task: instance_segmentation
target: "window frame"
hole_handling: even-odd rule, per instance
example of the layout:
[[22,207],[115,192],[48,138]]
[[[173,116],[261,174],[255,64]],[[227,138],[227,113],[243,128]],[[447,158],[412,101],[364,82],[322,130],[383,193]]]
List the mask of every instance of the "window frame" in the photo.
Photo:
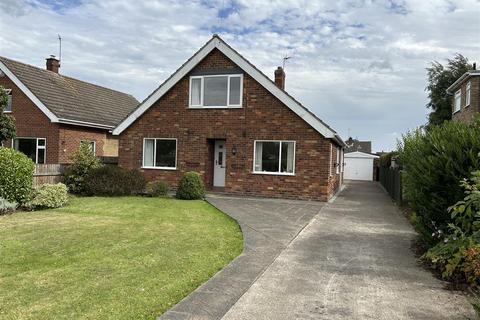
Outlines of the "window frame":
[[[243,104],[243,78],[244,80],[243,74],[239,73],[240,74],[222,74],[208,75],[190,76],[189,81],[188,107],[192,109],[213,109],[217,108],[229,109],[242,108]],[[205,78],[212,78],[215,77],[227,77],[227,106],[204,106],[204,93],[205,95],[204,86],[205,88],[204,81]],[[230,104],[230,78],[239,76],[240,80],[240,104]],[[192,93],[192,87],[193,79],[201,79],[200,92],[200,105],[192,105],[191,101]]]
[[[147,169],[166,170],[177,170],[178,162],[178,139],[176,138],[163,138],[145,137],[144,139],[143,137],[142,158],[142,169]],[[156,160],[156,141],[159,140],[171,140],[175,141],[175,166],[173,167],[163,167],[155,166]],[[154,157],[153,162],[154,166],[145,166],[145,144],[146,140],[155,140],[153,152]]]
[[[461,109],[461,96],[462,90],[460,89],[454,93],[454,100],[453,113],[459,112]],[[459,101],[458,106],[458,110],[457,107],[457,96]]]
[[[296,141],[294,140],[266,140],[260,139],[262,140],[254,140],[253,145],[253,167],[252,174],[274,175],[291,176],[295,176],[296,160]],[[255,171],[256,150],[256,146],[257,142],[278,142],[279,144],[279,171],[277,172]],[[281,162],[282,146],[282,142],[293,143],[293,170],[290,174],[290,172],[281,172]]]
[[469,106],[471,102],[471,81],[468,81],[466,85],[465,96],[465,107]]
[[341,153],[341,149],[342,148],[338,147],[336,148],[337,152],[336,150],[337,153],[336,156],[337,160],[336,165],[336,173],[337,175],[341,173],[340,170]]
[[[38,164],[38,151],[39,149],[43,149],[44,151],[44,161],[42,164],[46,164],[47,160],[46,146],[47,140],[46,138],[28,137],[16,137],[12,139],[11,140],[11,148],[17,151],[22,152],[20,151],[15,149],[14,146],[14,141],[17,139],[23,139],[36,140],[35,160],[35,165],[40,164],[39,162]],[[39,140],[44,140],[44,144],[43,146],[39,146]]]
[[5,89],[6,93],[8,97],[7,107],[9,103],[10,105],[10,110],[4,110],[4,113],[12,113],[13,109],[13,99],[12,90],[10,89]]
[[93,153],[95,157],[96,155],[96,141],[94,140],[81,140],[80,143],[87,143],[92,144],[93,142]]

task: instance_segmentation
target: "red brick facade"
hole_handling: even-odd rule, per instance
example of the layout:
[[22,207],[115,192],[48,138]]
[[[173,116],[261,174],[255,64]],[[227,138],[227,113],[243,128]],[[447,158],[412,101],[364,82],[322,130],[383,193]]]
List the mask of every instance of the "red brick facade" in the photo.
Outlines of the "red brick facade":
[[[174,188],[184,172],[193,170],[202,174],[205,184],[210,188],[213,184],[213,147],[215,139],[225,139],[226,155],[226,168],[225,193],[272,197],[326,200],[332,196],[340,185],[340,174],[336,174],[335,166],[337,145],[320,134],[247,74],[243,76],[243,107],[235,109],[196,109],[188,108],[189,85],[189,74],[182,79],[136,121],[120,134],[119,149],[119,165],[132,169],[142,168],[143,138],[177,138],[177,170],[145,169],[141,170],[149,180],[165,180]],[[296,140],[295,161],[295,172],[294,176],[257,174],[253,172],[254,140]],[[215,48],[210,54],[193,69],[191,73],[238,68],[235,64]]]
[[[453,113],[452,118],[454,121],[463,122],[467,122],[473,119],[474,116],[480,112],[480,76],[474,76],[466,79],[459,87],[456,91],[461,90],[461,106],[459,111]],[[466,88],[469,81],[470,83],[470,104],[466,107]],[[453,95],[452,112],[453,112],[454,105],[455,101]]]
[[[66,163],[70,163],[70,156],[75,149],[79,146],[81,140],[91,140],[96,141],[96,155],[101,156],[105,155],[116,156],[117,152],[104,152],[104,145],[107,139],[115,139],[105,130],[85,127],[66,125],[51,122],[49,118],[5,75],[0,78],[0,85],[7,89],[11,89],[12,101],[12,111],[10,114],[15,118],[16,126],[16,135],[20,138],[46,138],[46,157],[45,161],[47,164]],[[11,141],[7,141],[3,144],[8,147],[12,145]]]

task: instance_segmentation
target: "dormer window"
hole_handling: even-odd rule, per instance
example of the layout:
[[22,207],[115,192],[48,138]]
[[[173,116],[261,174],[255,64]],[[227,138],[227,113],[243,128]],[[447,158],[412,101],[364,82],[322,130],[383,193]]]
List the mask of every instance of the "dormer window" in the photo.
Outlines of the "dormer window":
[[234,74],[232,75],[216,75],[194,76],[190,77],[189,108],[219,108],[242,107],[243,74]]
[[6,89],[7,99],[7,104],[4,110],[4,112],[8,113],[12,112],[12,94],[11,89]]
[[455,92],[454,99],[454,113],[460,111],[461,105],[461,90],[457,90],[459,91]]

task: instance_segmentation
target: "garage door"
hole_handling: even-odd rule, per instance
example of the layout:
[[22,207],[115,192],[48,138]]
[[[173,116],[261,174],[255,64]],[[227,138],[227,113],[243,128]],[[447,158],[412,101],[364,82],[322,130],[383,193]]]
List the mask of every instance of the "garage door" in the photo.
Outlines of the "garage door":
[[345,162],[344,179],[357,180],[362,180],[373,181],[373,159],[365,158],[349,158],[345,157]]

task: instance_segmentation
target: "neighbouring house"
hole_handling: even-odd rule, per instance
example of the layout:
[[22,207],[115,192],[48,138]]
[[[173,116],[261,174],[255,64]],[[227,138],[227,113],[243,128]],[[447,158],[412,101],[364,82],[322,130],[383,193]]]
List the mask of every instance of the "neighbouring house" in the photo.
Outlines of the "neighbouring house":
[[465,73],[448,88],[446,93],[453,95],[452,116],[452,121],[467,122],[472,120],[474,116],[480,112],[480,70],[476,70],[474,63],[474,70],[471,70]]
[[97,156],[114,157],[118,156],[118,139],[109,132],[138,105],[138,101],[132,96],[127,94],[82,81],[59,74],[60,62],[53,56],[46,60],[46,70],[2,57],[0,57],[0,85],[7,89],[8,97],[8,105],[5,112],[10,114],[16,119],[17,137],[12,141],[5,141],[3,146],[12,147],[26,154],[37,164],[69,164],[72,152],[82,143],[89,143]]
[[353,152],[358,151],[366,153],[371,153],[371,141],[361,141],[357,139],[353,139],[351,136],[346,142],[345,140],[346,145],[345,149],[345,153]]
[[207,187],[232,194],[288,198],[327,200],[338,190],[342,180],[342,156],[344,143],[336,132],[298,102],[284,90],[285,72],[280,66],[275,72],[275,83],[271,80],[215,34],[211,39],[148,97],[112,131],[119,136],[119,166],[131,169],[140,169],[149,180],[165,180],[174,188],[186,171],[196,171],[201,174]]

